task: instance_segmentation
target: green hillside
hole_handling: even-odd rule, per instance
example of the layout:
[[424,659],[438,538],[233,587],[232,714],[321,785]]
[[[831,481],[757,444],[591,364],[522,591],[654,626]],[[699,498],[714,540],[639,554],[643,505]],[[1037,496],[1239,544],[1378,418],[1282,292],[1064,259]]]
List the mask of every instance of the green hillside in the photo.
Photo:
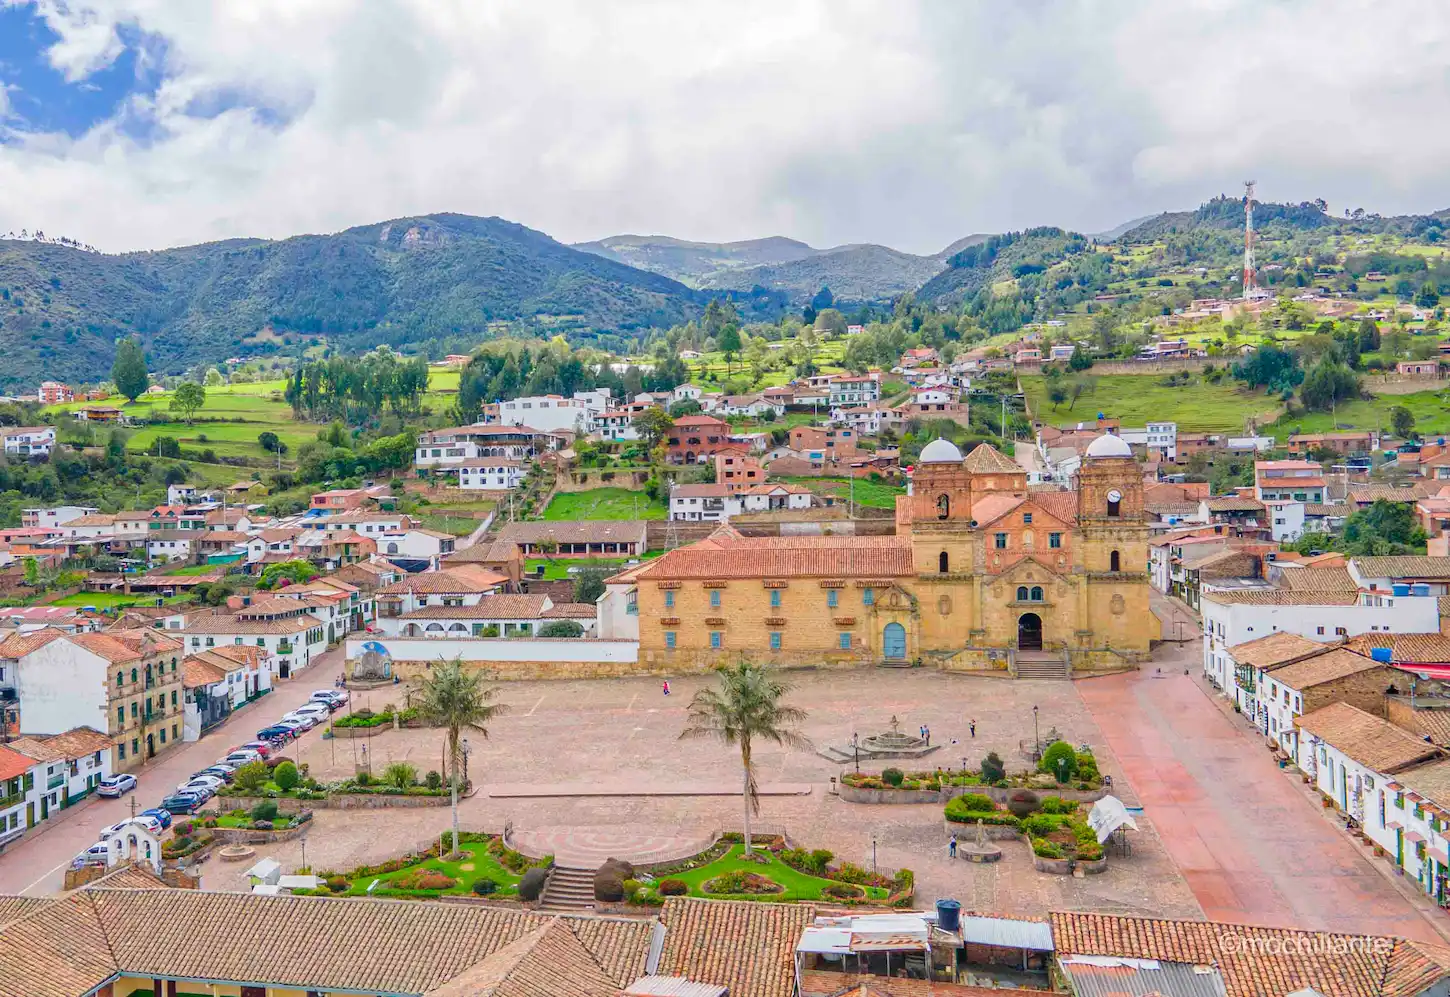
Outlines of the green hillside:
[[0,240],[0,390],[32,387],[42,377],[90,382],[107,376],[117,336],[141,334],[156,371],[168,372],[308,337],[320,337],[348,352],[384,343],[399,347],[483,339],[493,323],[524,319],[546,335],[561,332],[609,344],[608,334],[682,322],[699,312],[703,297],[669,278],[564,246],[546,235],[501,219],[442,214],[382,222],[330,235],[301,236],[280,241],[234,240],[155,252],[105,255],[48,243]]

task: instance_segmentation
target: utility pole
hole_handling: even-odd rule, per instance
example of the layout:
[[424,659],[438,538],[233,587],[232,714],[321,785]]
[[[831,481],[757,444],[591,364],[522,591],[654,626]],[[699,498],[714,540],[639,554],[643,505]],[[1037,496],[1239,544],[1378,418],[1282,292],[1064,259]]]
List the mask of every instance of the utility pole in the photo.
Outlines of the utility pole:
[[1255,256],[1255,235],[1253,225],[1253,206],[1255,194],[1255,181],[1249,179],[1245,184],[1245,223],[1242,300],[1248,301],[1257,297],[1257,276]]

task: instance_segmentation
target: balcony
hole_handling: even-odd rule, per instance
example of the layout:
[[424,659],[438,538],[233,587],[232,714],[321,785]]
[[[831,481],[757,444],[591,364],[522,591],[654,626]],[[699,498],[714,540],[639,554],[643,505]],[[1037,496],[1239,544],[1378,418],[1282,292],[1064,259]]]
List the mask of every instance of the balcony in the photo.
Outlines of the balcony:
[[293,653],[294,648],[291,642],[286,640],[279,642],[277,649],[277,654],[285,655]]
[[64,773],[52,776],[48,778],[46,788],[47,792],[59,788],[65,784],[66,778]]

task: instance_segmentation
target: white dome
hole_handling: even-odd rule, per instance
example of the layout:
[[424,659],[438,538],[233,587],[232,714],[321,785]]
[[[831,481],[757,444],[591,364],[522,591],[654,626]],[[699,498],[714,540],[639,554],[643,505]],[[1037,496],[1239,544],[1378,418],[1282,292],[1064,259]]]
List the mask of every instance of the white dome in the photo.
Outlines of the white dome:
[[939,438],[928,443],[920,452],[919,461],[923,463],[959,463],[963,460],[963,456],[958,448],[948,440]]
[[1093,441],[1086,450],[1086,457],[1091,458],[1118,457],[1132,457],[1133,453],[1128,444],[1119,437],[1111,434],[1104,434]]

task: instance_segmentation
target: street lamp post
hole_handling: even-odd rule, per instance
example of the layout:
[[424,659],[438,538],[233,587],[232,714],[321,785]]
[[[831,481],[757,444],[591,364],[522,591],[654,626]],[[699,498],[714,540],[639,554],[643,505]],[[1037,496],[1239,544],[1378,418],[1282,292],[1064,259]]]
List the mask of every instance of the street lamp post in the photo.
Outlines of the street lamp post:
[[1041,761],[1041,756],[1040,739],[1038,721],[1039,707],[1035,704],[1032,709],[1034,721],[1034,761]]
[[469,784],[468,773],[468,760],[470,752],[470,744],[468,738],[464,737],[462,743],[462,749],[464,773],[464,779],[463,786],[466,791]]
[[872,856],[872,870],[874,876],[877,871],[877,847],[878,841],[876,832],[873,831],[871,836]]
[[857,732],[853,732],[852,741],[856,773],[860,774],[859,757],[859,742]]

